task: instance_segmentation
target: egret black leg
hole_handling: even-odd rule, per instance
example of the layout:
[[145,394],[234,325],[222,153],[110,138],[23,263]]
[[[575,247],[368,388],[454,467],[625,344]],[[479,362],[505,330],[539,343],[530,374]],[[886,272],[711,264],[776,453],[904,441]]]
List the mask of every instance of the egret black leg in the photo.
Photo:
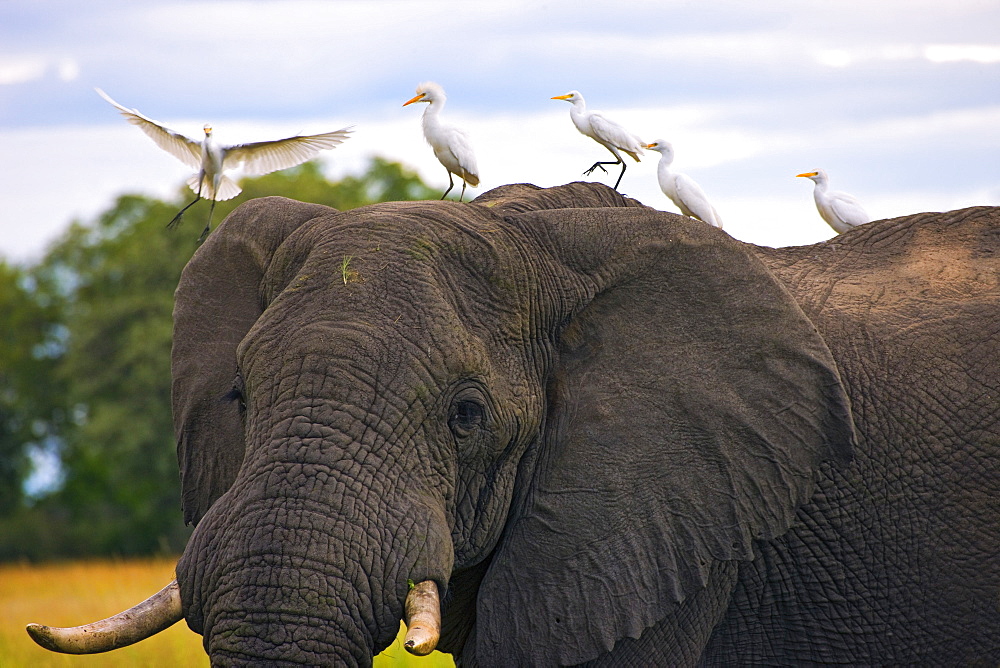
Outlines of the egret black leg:
[[617,191],[617,190],[620,183],[624,174],[626,168],[626,164],[623,159],[621,162],[622,168],[619,176],[613,189]]
[[445,199],[454,186],[452,173],[448,171],[449,177],[449,186],[442,196],[441,201]]
[[605,173],[608,171],[602,165],[609,164],[619,164],[616,162],[599,162],[601,161],[595,163],[589,168],[582,173],[588,176],[594,171],[599,168]]
[[170,229],[174,228],[180,222],[184,212],[202,198],[202,189],[204,181],[204,171],[199,174],[199,185],[194,199],[180,210],[168,224],[167,227]]
[[[584,172],[584,175],[590,175],[595,169],[600,168],[603,172],[608,173],[604,166],[605,165],[615,165],[622,164],[624,169],[625,162],[620,157],[615,161],[599,161],[595,163],[589,169]],[[620,176],[619,179],[620,182]],[[616,187],[617,190],[617,184]]]
[[209,233],[212,219],[214,211],[214,207],[216,203],[215,200],[212,200],[210,208],[210,212],[206,226],[199,237],[197,243],[202,243]]
[[464,202],[464,194],[466,187],[466,183],[463,178],[462,187],[460,198],[460,202]]
[[201,199],[201,195],[197,195],[194,199],[180,210],[168,224],[167,227],[173,229],[180,222],[183,215],[185,211]]

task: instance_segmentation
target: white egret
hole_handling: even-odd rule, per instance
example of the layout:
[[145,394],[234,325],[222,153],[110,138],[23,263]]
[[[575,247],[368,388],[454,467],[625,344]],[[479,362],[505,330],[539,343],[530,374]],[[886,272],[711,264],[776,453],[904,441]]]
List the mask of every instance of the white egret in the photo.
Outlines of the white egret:
[[461,202],[467,185],[474,187],[479,185],[480,179],[475,157],[467,133],[457,128],[440,124],[439,114],[446,101],[445,92],[439,84],[432,82],[423,82],[416,89],[416,95],[401,106],[422,102],[429,104],[422,116],[422,126],[425,139],[432,148],[437,159],[447,170],[449,177],[449,187],[441,197],[442,201],[454,187],[453,174],[462,180]]
[[828,176],[822,168],[817,170],[796,175],[798,177],[810,178],[815,183],[814,192],[814,198],[816,206],[821,216],[838,234],[843,233],[857,226],[870,222],[870,218],[858,200],[852,195],[838,191],[828,191]]
[[574,90],[564,95],[555,96],[550,99],[568,101],[573,105],[570,112],[571,118],[579,132],[591,138],[609,150],[615,156],[616,161],[598,161],[585,171],[583,175],[590,175],[597,167],[608,173],[604,166],[621,164],[622,168],[614,187],[616,191],[625,171],[626,165],[619,151],[626,153],[638,162],[645,143],[618,124],[607,118],[597,111],[587,112],[585,100],[579,92]]
[[94,89],[107,101],[119,110],[128,122],[138,127],[160,147],[197,171],[186,183],[196,195],[195,199],[182,208],[167,226],[172,228],[180,221],[184,212],[203,197],[212,201],[208,223],[200,238],[204,238],[210,228],[215,202],[231,199],[241,193],[241,188],[223,172],[235,168],[242,163],[246,174],[261,175],[298,165],[316,156],[321,150],[334,148],[348,138],[351,128],[344,128],[333,132],[227,146],[216,145],[212,138],[212,126],[204,125],[205,139],[199,142],[167,128],[137,111],[120,105],[100,89]]
[[660,139],[643,147],[661,153],[657,173],[660,188],[686,216],[692,217],[719,228],[723,227],[721,218],[708,199],[701,187],[691,178],[685,174],[672,172],[670,168],[674,158],[673,146],[667,141]]

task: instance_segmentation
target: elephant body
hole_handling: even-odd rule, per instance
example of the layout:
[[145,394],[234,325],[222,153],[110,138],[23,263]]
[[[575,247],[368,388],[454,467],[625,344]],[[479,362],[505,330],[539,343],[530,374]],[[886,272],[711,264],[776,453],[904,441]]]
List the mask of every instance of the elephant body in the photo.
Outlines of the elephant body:
[[174,341],[174,408],[185,517],[198,525],[177,570],[185,616],[216,664],[365,664],[395,638],[409,581],[434,580],[443,594],[441,648],[466,665],[963,665],[1000,663],[1000,317],[1000,210],[986,207],[875,222],[814,246],[770,250],[741,243],[698,221],[648,209],[601,185],[579,183],[545,190],[523,185],[491,190],[470,203],[390,203],[344,212],[273,197],[246,203],[227,218],[190,261],[178,286]]
[[808,247],[757,250],[767,265],[790,290],[820,332],[837,361],[860,430],[853,464],[843,471],[823,465],[815,498],[799,511],[797,523],[787,535],[760,545],[761,558],[742,564],[732,602],[703,661],[708,664],[807,662],[864,665],[991,665],[997,661],[1000,524],[998,520],[1000,438],[997,352],[1000,345],[997,253],[1000,248],[999,210],[983,207],[941,214],[922,214],[864,226],[847,237]]

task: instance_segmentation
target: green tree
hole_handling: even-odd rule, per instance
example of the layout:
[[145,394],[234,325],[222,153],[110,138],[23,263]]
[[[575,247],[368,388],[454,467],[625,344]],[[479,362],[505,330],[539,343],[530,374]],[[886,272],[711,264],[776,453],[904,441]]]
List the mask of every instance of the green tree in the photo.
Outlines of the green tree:
[[379,202],[436,199],[440,197],[439,192],[427,186],[416,174],[399,163],[375,157],[363,174],[356,176],[346,176],[338,181],[331,182],[325,178],[318,163],[308,162],[291,169],[272,173],[259,178],[242,182],[244,192],[235,200],[237,204],[252,198],[273,194],[295,193],[295,199],[331,206],[341,211]]
[[25,500],[23,482],[29,471],[29,454],[32,448],[42,448],[49,433],[49,426],[59,420],[53,408],[60,402],[52,400],[59,394],[59,386],[54,381],[55,354],[59,351],[57,321],[58,307],[51,301],[39,300],[31,278],[25,270],[0,261],[0,517],[8,516],[19,508]]
[[[182,191],[174,203],[124,194],[91,225],[74,224],[38,266],[25,270],[0,265],[0,311],[5,319],[0,357],[0,483],[6,491],[0,502],[20,509],[0,520],[0,559],[109,554],[133,555],[181,550],[190,531],[182,526],[175,449],[170,410],[170,364],[173,294],[182,268],[194,250],[209,207],[207,203],[190,208],[180,229],[166,230],[164,226],[191,195]],[[241,203],[257,196],[279,195],[328,205],[343,210],[385,200],[436,198],[437,194],[401,165],[375,157],[364,174],[330,182],[315,163],[240,182],[244,192],[233,201],[218,203],[215,223]],[[39,442],[56,443],[64,477],[63,485],[29,506],[21,493],[31,451]]]
[[170,409],[169,357],[171,342],[172,291],[193,248],[191,238],[164,230],[162,221],[171,218],[174,205],[126,194],[90,228],[75,224],[37,270],[45,285],[62,293],[66,346],[55,373],[65,390],[63,410],[68,418],[62,430],[65,483],[49,502],[65,515],[67,531],[63,551],[67,554],[136,554],[175,549],[186,539],[186,531],[177,517],[178,489]]

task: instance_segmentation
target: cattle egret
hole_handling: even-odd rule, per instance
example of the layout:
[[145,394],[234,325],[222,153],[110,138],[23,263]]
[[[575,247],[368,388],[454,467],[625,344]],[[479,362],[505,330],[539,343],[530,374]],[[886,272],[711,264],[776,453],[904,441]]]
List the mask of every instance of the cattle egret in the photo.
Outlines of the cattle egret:
[[570,111],[571,118],[578,131],[593,139],[606,148],[616,157],[616,161],[597,161],[583,175],[589,175],[598,168],[607,173],[603,165],[622,165],[621,171],[614,187],[616,191],[627,167],[619,151],[626,153],[638,162],[645,143],[618,124],[608,119],[597,111],[587,112],[585,100],[579,92],[574,90],[564,95],[555,96],[550,99],[568,101],[573,105]]
[[449,187],[441,197],[442,201],[454,187],[453,174],[462,180],[461,202],[467,185],[475,187],[479,185],[480,179],[475,157],[467,133],[457,128],[440,124],[439,114],[446,101],[446,96],[442,87],[434,82],[420,83],[416,90],[416,95],[401,106],[422,102],[429,104],[422,116],[422,126],[425,139],[432,148],[435,155],[439,161],[447,170],[449,177]]
[[870,218],[857,199],[849,194],[837,191],[828,191],[828,177],[825,171],[821,169],[796,175],[798,177],[810,178],[815,183],[814,192],[814,198],[816,206],[821,216],[838,234],[843,233],[857,226],[870,222]]
[[119,110],[128,122],[138,127],[160,147],[197,171],[186,182],[197,197],[179,211],[167,226],[172,227],[179,223],[184,212],[203,197],[212,201],[208,223],[200,238],[204,238],[209,231],[216,201],[228,200],[238,195],[242,189],[223,172],[242,164],[246,174],[261,175],[298,165],[316,156],[321,150],[334,148],[348,138],[350,128],[314,135],[296,136],[284,139],[226,146],[216,145],[212,138],[212,126],[204,125],[205,139],[199,142],[167,128],[143,115],[135,109],[129,109],[117,103],[102,90],[94,89],[107,101]]
[[643,147],[657,152],[661,155],[657,171],[658,181],[661,189],[686,216],[692,217],[719,228],[723,227],[722,220],[702,189],[694,180],[685,174],[672,172],[670,168],[674,158],[673,146],[667,141],[660,139]]

